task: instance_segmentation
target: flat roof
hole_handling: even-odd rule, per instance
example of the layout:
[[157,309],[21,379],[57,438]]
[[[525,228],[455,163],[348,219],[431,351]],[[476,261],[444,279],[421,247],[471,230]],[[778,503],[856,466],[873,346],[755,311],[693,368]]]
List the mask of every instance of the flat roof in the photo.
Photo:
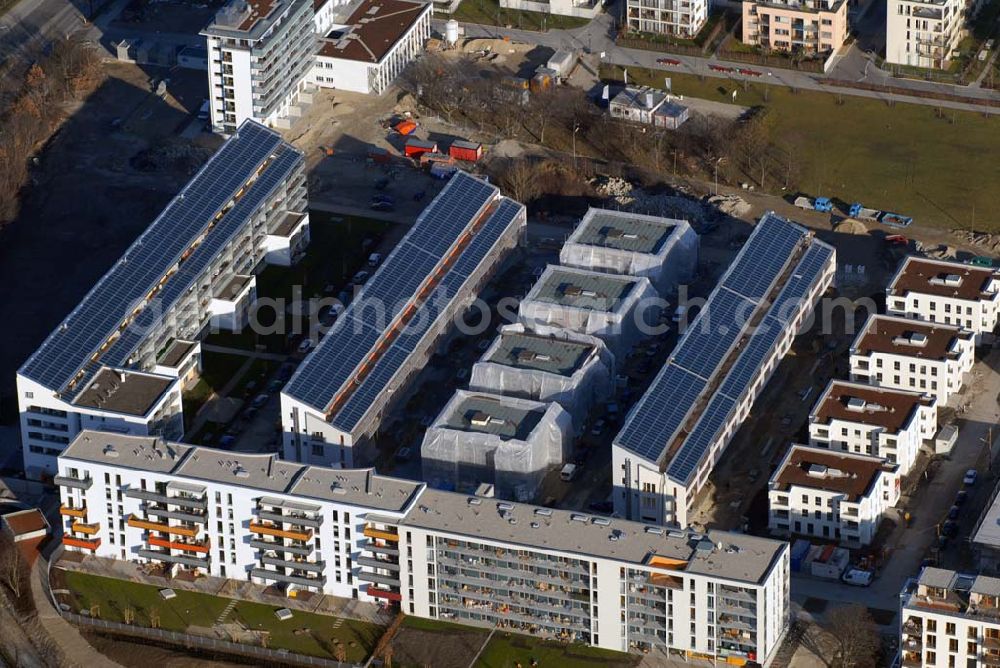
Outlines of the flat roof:
[[279,224],[270,234],[278,236],[289,236],[293,231],[305,217],[305,214],[300,212],[288,212]]
[[869,493],[881,472],[895,472],[899,466],[877,458],[799,445],[793,445],[780,466],[771,479],[771,488],[781,491],[787,491],[792,487],[801,487],[843,494],[848,501],[855,502]]
[[545,415],[547,405],[493,394],[477,393],[469,393],[460,391],[453,401],[443,423],[436,426],[463,431],[496,435],[506,439],[526,441]]
[[181,479],[177,482],[215,482],[294,496],[366,507],[383,511],[401,512],[423,487],[421,483],[379,475],[372,469],[338,469],[298,464],[279,459],[275,454],[241,453],[165,441],[155,437],[134,436],[85,430],[74,439],[60,456],[61,461],[75,460],[171,475]]
[[567,245],[573,243],[655,255],[663,249],[668,239],[685,223],[683,221],[605,209],[590,208],[567,241]]
[[409,0],[363,0],[345,22],[348,27],[338,39],[322,39],[319,56],[374,63],[380,63],[397,42],[414,26],[424,13],[431,11],[431,3],[414,2]]
[[581,513],[469,496],[427,488],[400,524],[447,533],[473,540],[494,541],[522,546],[528,549],[543,549],[575,554],[582,558],[595,557],[625,561],[637,565],[645,565],[652,555],[687,562],[672,572],[709,576],[755,584],[761,583],[787,546],[785,542],[714,530],[703,534],[670,530],[616,518],[596,517]]
[[254,279],[252,275],[235,275],[220,288],[214,296],[218,299],[230,301],[237,299]]
[[834,380],[828,386],[817,402],[813,410],[813,417],[815,422],[827,424],[834,419],[886,428],[889,433],[898,433],[907,425],[920,407],[934,405],[934,398],[918,393],[838,380]]
[[270,27],[276,19],[295,4],[298,0],[232,0],[219,10],[213,19],[212,23],[202,30],[201,34],[221,36],[235,36],[247,39],[259,39]]
[[197,344],[197,343],[190,341],[175,339],[170,344],[161,356],[157,359],[157,364],[168,367],[177,367],[180,363]]
[[548,336],[527,332],[502,332],[494,345],[482,360],[512,367],[540,371],[569,377],[579,370],[595,348],[593,344],[552,336]]
[[171,377],[111,369],[103,366],[96,374],[93,379],[75,399],[74,404],[106,411],[138,416],[145,416],[177,380]]
[[994,496],[992,504],[983,515],[980,523],[973,536],[972,541],[975,544],[987,546],[995,550],[1000,550],[1000,492]]
[[907,256],[886,290],[888,295],[902,296],[910,292],[966,300],[981,300],[993,281],[1000,281],[1000,271],[957,262],[951,262]]
[[549,265],[525,299],[525,301],[539,301],[574,308],[610,312],[618,311],[624,301],[635,288],[638,282],[636,278],[570,268],[557,265]]
[[852,346],[852,352],[862,355],[867,355],[873,352],[921,358],[931,360],[945,360],[952,356],[954,348],[958,340],[971,340],[973,336],[972,332],[957,327],[885,315],[872,315]]
[[48,525],[41,511],[35,508],[12,512],[2,516],[3,521],[5,522],[15,537],[39,531],[48,529]]

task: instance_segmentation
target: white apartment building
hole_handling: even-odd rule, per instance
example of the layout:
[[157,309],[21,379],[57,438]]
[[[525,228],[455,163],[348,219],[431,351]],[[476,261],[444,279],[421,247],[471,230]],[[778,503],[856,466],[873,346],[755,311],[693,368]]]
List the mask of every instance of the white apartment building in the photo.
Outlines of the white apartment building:
[[612,445],[613,500],[617,514],[632,520],[686,527],[697,494],[704,486],[715,465],[794,339],[816,302],[833,282],[835,271],[835,249],[815,239],[806,229],[770,213],[763,217],[695,319],[682,336],[666,364],[631,411]]
[[599,15],[603,9],[603,3],[599,0],[500,0],[501,8],[523,11],[529,11],[555,15],[592,19]]
[[381,423],[414,391],[413,381],[447,335],[454,332],[452,325],[521,240],[526,224],[525,206],[501,196],[498,187],[459,171],[445,185],[315,348],[300,365],[281,393],[281,416],[284,435],[283,456],[290,461],[327,465],[358,466],[373,456],[373,439]]
[[[248,120],[208,161],[17,372],[17,386],[24,465],[28,477],[39,478],[55,474],[56,457],[80,430],[91,429],[180,438],[183,431],[181,391],[200,372],[200,335],[214,327],[241,327],[255,296],[254,273],[275,253],[292,257],[309,240],[304,157],[275,132]],[[282,222],[291,216],[298,222],[289,229]]]
[[629,32],[648,33],[667,35],[683,38],[694,38],[707,22],[709,4],[708,0],[626,0],[626,27]]
[[861,547],[872,543],[884,514],[899,501],[901,475],[897,465],[877,458],[793,444],[769,481],[769,528],[773,534],[784,536],[801,535],[836,541],[848,547]]
[[937,400],[931,395],[832,379],[814,406],[809,417],[809,445],[834,450],[877,457],[899,466],[900,475],[906,475],[915,464],[921,445],[934,437],[937,430]]
[[234,453],[139,437],[86,431],[77,438],[59,460],[64,549],[107,558],[160,565],[167,572],[189,571],[276,587],[288,593],[302,589],[370,602],[387,601],[409,615],[575,641],[615,651],[654,651],[682,658],[743,665],[751,661],[769,664],[789,624],[789,549],[784,542],[717,531],[700,534],[667,530],[626,521],[428,489],[423,484],[380,476],[372,470],[329,469],[289,463],[267,454]]
[[888,0],[886,22],[886,59],[888,63],[924,68],[947,69],[963,35],[966,5],[965,0]]
[[939,406],[945,405],[952,396],[961,390],[965,374],[971,371],[974,361],[974,336],[971,331],[954,326],[929,323],[895,316],[872,315],[856,338],[850,350],[850,374],[852,380],[871,383],[878,386],[930,394],[936,398]]
[[423,52],[424,45],[431,34],[431,20],[433,13],[433,3],[408,0],[363,0],[359,5],[350,5],[351,15],[344,17],[334,17],[334,23],[322,34],[312,77],[317,86],[370,94],[381,94],[387,89],[407,65]]
[[300,115],[300,105],[311,101],[310,84],[316,49],[315,14],[313,0],[232,0],[201,33],[207,40],[211,124],[216,132],[230,134],[247,118],[269,126],[290,127],[290,117]]
[[909,256],[904,260],[886,289],[886,308],[888,313],[942,324],[960,326],[975,333],[977,343],[993,335],[1000,320],[1000,271],[956,262],[949,262]]
[[900,595],[901,603],[900,628],[900,665],[904,668],[947,668],[954,666],[965,668],[992,668],[1000,665],[1000,579],[983,575],[965,574],[933,567],[925,567],[917,579],[908,581]]

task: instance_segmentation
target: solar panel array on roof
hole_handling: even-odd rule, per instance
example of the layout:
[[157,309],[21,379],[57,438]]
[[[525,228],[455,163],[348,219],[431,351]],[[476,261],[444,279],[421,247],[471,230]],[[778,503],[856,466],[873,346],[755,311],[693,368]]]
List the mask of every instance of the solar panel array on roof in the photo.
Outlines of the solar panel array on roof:
[[282,144],[280,134],[248,120],[210,159],[125,253],[116,265],[104,275],[74,310],[20,369],[21,374],[49,388],[61,391],[69,383],[168,271],[267,158]]
[[[469,226],[498,194],[498,189],[463,172],[458,172],[420,215],[414,225],[356,297],[318,346],[300,366],[284,390],[285,394],[319,410],[325,410],[379,340],[401,310],[413,297]],[[340,326],[341,322],[351,321],[351,326]],[[398,346],[401,335],[394,344]]]
[[350,432],[366,414],[379,394],[390,388],[390,381],[403,366],[420,341],[456,297],[462,286],[474,270],[483,263],[503,233],[508,230],[520,211],[521,206],[510,200],[504,199],[478,230],[455,264],[451,267],[430,296],[421,306],[388,349],[379,359],[333,418],[332,423],[339,429]]
[[[754,304],[766,297],[800,241],[808,235],[804,228],[769,213],[757,226],[737,259],[689,330],[682,338],[668,364],[658,375],[629,416],[614,442],[652,462],[658,462],[740,337],[752,313]],[[778,307],[803,298],[819,278],[834,250],[814,241],[799,260],[791,276],[739,354],[694,427],[668,465],[668,475],[685,481],[693,472],[737,403],[745,394],[764,361],[772,352],[788,321],[774,317]],[[793,317],[796,310],[786,308]]]

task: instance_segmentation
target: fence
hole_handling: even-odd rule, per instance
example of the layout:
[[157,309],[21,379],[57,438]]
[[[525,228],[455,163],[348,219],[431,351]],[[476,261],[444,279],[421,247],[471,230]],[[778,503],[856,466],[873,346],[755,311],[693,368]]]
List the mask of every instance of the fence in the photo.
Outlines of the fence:
[[358,668],[357,664],[342,663],[332,660],[292,653],[284,650],[277,650],[190,634],[136,626],[88,617],[68,612],[60,611],[61,615],[68,621],[78,626],[83,626],[111,633],[136,637],[189,648],[283,663],[305,666],[316,666],[326,668]]

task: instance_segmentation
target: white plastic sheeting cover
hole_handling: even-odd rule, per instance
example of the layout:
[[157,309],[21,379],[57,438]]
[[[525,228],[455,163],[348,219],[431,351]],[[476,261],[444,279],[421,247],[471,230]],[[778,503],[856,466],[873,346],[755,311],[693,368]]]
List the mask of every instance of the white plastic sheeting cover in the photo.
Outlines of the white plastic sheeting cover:
[[[470,380],[470,390],[482,392],[490,392],[542,402],[556,402],[572,415],[577,431],[585,423],[588,412],[595,403],[607,400],[612,395],[615,372],[615,358],[601,339],[564,329],[543,327],[536,331],[528,330],[522,323],[503,327],[500,334],[480,360],[473,367]],[[512,337],[522,335],[548,339],[557,344],[562,342],[575,343],[590,346],[590,350],[570,375],[506,363],[501,359],[495,359],[505,337]]]
[[[678,284],[684,284],[691,281],[696,271],[700,242],[697,234],[686,221],[614,211],[590,209],[560,251],[560,262],[563,266],[648,278],[660,295],[665,296],[676,292]],[[607,216],[621,217],[624,221],[630,218],[673,225],[674,229],[662,248],[654,253],[616,248],[579,242],[590,217],[596,213]]]
[[572,306],[534,299],[530,293],[519,305],[519,321],[530,329],[538,330],[547,327],[568,329],[578,333],[597,336],[601,338],[616,357],[621,358],[643,337],[653,332],[650,328],[656,326],[664,303],[647,278],[636,278],[634,288],[610,311]]
[[[493,483],[497,498],[529,501],[534,498],[547,470],[563,463],[568,456],[572,441],[572,417],[557,403],[544,403],[509,397],[459,390],[425,434],[421,447],[421,454],[424,480],[434,487],[442,489],[474,489],[481,483]],[[494,402],[500,407],[508,410],[544,411],[534,428],[522,440],[494,434],[455,428],[453,415],[460,410],[469,398]]]

